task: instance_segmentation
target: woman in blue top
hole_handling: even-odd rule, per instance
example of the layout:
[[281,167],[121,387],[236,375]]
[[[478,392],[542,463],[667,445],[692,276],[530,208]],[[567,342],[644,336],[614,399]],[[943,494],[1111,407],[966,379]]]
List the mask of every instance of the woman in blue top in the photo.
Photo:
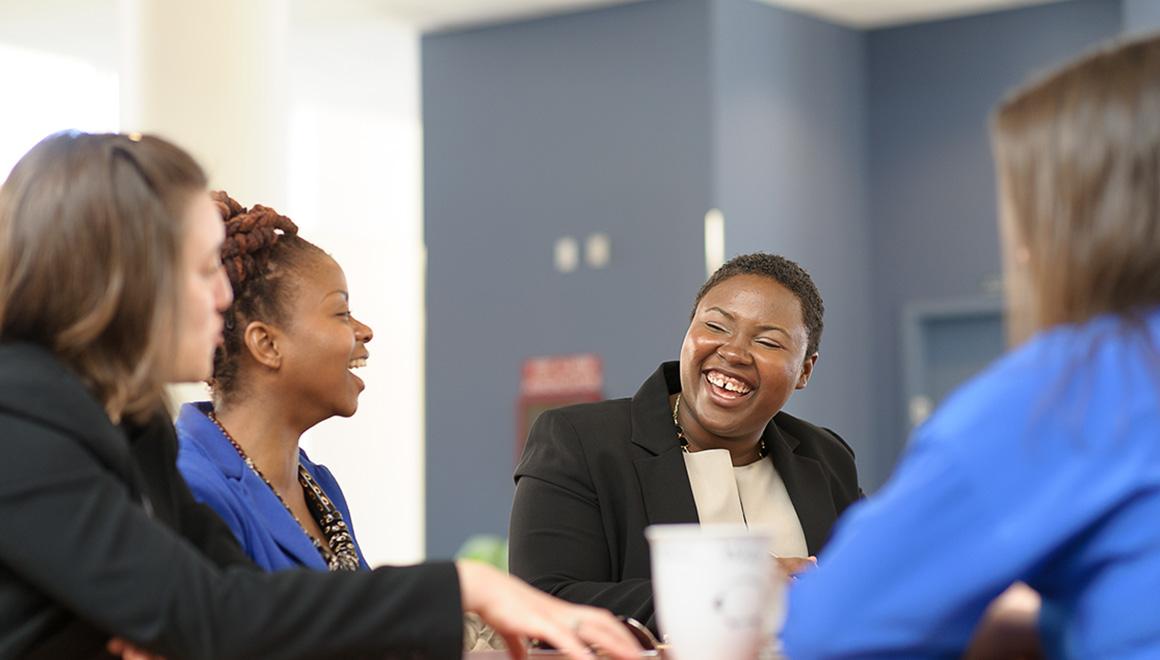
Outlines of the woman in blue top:
[[355,539],[346,502],[336,480],[325,467],[314,464],[298,446],[301,433],[329,417],[353,415],[364,382],[351,371],[365,364],[373,332],[350,314],[346,280],[340,265],[319,248],[298,236],[293,221],[262,205],[247,209],[221,191],[212,194],[227,229],[222,255],[235,299],[225,314],[223,341],[215,353],[211,384],[214,401],[183,405],[177,421],[180,444],[178,466],[196,498],[212,507],[226,522],[251,558],[266,571],[302,566],[324,570],[359,570],[367,567]]
[[1037,630],[1049,656],[1083,658],[1160,658],[1160,409],[1160,38],[1154,37],[1094,53],[1017,93],[997,110],[993,123],[1013,351],[951,396],[917,432],[894,476],[877,496],[850,509],[814,570],[793,586],[783,640],[790,657],[928,657],[960,654],[989,603],[1016,581],[1026,582],[1042,596]]

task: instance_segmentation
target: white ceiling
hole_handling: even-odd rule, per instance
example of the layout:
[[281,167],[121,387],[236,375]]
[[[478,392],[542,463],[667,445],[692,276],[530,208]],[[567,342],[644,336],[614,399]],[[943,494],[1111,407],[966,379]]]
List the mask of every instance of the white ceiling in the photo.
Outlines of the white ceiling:
[[765,3],[815,15],[826,20],[857,28],[873,28],[980,13],[1022,6],[1057,2],[1062,0],[759,0]]
[[[669,0],[331,0],[322,4],[330,16],[344,7],[350,12],[362,14],[368,10],[416,25],[426,30],[494,23],[640,1],[664,2]],[[764,3],[814,15],[829,21],[857,28],[873,28],[991,11],[1019,6],[1057,2],[1062,0],[756,0]]]

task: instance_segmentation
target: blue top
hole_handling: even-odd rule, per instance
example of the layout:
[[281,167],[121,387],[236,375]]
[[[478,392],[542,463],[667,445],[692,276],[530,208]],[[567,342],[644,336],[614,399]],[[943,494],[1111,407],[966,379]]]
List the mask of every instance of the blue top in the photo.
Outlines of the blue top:
[[800,579],[791,590],[783,641],[790,658],[959,656],[988,603],[1014,581],[1024,580],[1043,595],[1040,633],[1051,658],[1160,658],[1160,365],[1160,311],[1153,311],[1135,326],[1111,316],[1046,331],[1007,355],[960,389],[918,430],[890,482],[874,497],[850,508],[819,560],[818,569]]
[[[207,415],[213,408],[209,401],[182,405],[176,424],[179,440],[178,467],[196,499],[208,505],[226,522],[245,551],[259,566],[268,571],[302,567],[327,570],[327,564],[307,534],[264,480],[248,467],[230,442]],[[312,463],[303,451],[299,449],[299,460],[344,517],[363,568],[368,568],[357,543],[348,507],[339,485],[326,467]]]

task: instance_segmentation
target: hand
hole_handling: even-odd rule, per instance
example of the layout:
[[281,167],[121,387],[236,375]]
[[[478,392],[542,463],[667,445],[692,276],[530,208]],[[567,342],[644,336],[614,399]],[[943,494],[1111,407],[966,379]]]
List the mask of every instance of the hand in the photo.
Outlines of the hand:
[[992,602],[977,625],[970,644],[964,657],[972,660],[983,658],[1044,658],[1038,634],[1038,623],[1041,601],[1039,594],[1023,583],[1015,583]]
[[594,655],[588,646],[597,647],[601,653],[616,659],[638,658],[643,650],[625,627],[608,612],[597,608],[570,604],[543,593],[518,580],[482,563],[468,560],[456,561],[459,576],[463,609],[477,614],[503,637],[513,658],[525,658],[527,653],[524,642],[528,638],[542,639],[572,659],[592,659]]
[[815,556],[803,557],[775,557],[782,574],[788,579],[791,580],[795,579],[797,575],[815,567],[817,564],[817,560]]
[[109,640],[106,645],[106,649],[110,655],[121,657],[124,660],[164,660],[163,656],[153,654],[119,637],[114,637]]

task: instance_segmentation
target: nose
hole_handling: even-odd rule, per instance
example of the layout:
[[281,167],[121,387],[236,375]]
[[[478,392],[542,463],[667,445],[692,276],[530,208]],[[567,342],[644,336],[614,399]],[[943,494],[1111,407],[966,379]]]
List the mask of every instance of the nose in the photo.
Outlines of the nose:
[[717,353],[725,360],[729,363],[736,364],[749,364],[752,360],[752,355],[748,349],[746,341],[738,334],[734,334],[718,346]]
[[357,341],[364,343],[369,343],[373,338],[374,334],[372,328],[352,316],[351,318],[355,325],[355,336]]
[[215,294],[215,301],[218,312],[225,312],[233,302],[233,291],[224,266],[218,268],[218,281]]

